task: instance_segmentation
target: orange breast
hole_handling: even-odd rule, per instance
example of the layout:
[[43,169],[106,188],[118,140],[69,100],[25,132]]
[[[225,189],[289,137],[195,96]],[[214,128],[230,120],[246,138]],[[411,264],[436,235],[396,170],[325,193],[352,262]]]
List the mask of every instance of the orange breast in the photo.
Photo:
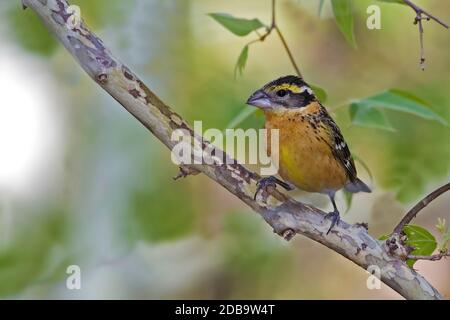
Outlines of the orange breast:
[[[337,190],[343,187],[347,183],[348,179],[347,175],[343,167],[338,160],[334,157],[330,146],[331,140],[328,134],[328,128],[319,125],[314,128],[304,116],[305,112],[309,113],[315,111],[302,109],[283,111],[274,111],[266,113],[266,129],[268,129],[268,137],[267,141],[270,141],[270,129],[279,129],[279,146],[278,150],[270,150],[270,143],[268,143],[268,153],[275,161],[278,155],[279,161],[279,174],[285,180],[293,184],[300,189],[311,192],[325,192],[328,190]],[[314,108],[314,105],[307,108]]]

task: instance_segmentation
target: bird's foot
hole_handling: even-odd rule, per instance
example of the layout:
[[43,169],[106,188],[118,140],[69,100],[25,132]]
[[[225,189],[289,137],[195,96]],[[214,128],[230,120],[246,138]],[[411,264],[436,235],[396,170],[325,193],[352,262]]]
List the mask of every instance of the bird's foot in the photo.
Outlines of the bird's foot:
[[325,215],[325,219],[331,219],[331,223],[330,227],[327,232],[326,234],[328,235],[334,226],[339,224],[340,219],[340,215],[338,211],[333,211],[331,212],[330,212]]
[[277,183],[279,185],[288,191],[292,190],[295,188],[293,186],[279,179],[274,176],[268,176],[270,177],[265,177],[260,179],[257,184],[257,188],[254,197],[255,201],[258,194],[261,190],[267,191],[267,188],[270,187],[276,188]]

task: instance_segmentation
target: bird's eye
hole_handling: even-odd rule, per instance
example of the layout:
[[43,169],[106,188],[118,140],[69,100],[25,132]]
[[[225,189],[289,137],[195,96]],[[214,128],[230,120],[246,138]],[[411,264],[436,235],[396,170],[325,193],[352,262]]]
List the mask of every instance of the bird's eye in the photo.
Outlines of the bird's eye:
[[288,92],[286,91],[288,90],[280,89],[282,90],[278,90],[276,93],[278,97],[282,97],[286,96]]

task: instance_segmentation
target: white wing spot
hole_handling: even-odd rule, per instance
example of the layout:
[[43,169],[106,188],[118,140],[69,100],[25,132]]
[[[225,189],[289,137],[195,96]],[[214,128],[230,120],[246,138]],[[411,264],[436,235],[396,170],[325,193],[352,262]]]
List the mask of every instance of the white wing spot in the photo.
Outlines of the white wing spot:
[[351,166],[350,162],[347,158],[345,161],[345,167],[350,168]]
[[341,150],[345,148],[346,146],[346,144],[343,140],[340,144],[339,142],[336,146],[336,149]]

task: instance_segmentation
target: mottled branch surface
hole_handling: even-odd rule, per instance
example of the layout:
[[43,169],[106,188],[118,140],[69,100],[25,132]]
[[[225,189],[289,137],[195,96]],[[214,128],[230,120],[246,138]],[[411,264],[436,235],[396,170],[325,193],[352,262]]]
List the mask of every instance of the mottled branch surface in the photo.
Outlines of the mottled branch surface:
[[[230,164],[216,165],[191,165],[183,167],[187,173],[199,171],[218,183],[245,203],[255,211],[273,228],[274,232],[288,239],[297,234],[301,234],[335,251],[365,269],[372,265],[378,265],[381,271],[381,280],[407,299],[442,299],[441,295],[419,274],[404,263],[403,258],[390,254],[386,243],[375,239],[361,226],[348,224],[343,221],[326,236],[330,221],[324,219],[324,212],[318,209],[296,201],[276,190],[270,189],[266,202],[261,195],[253,200],[259,175],[234,162]],[[71,15],[68,10],[67,0],[23,0],[23,5],[35,11],[49,29],[75,58],[92,79],[115,99],[163,143],[170,149],[177,143],[170,138],[175,129],[183,129],[195,139],[201,140],[183,119],[165,104],[126,66],[113,56],[100,39],[90,31],[83,22],[73,29],[65,24]],[[221,155],[222,151],[212,146],[206,141],[201,141],[201,147],[214,149],[213,155]]]

